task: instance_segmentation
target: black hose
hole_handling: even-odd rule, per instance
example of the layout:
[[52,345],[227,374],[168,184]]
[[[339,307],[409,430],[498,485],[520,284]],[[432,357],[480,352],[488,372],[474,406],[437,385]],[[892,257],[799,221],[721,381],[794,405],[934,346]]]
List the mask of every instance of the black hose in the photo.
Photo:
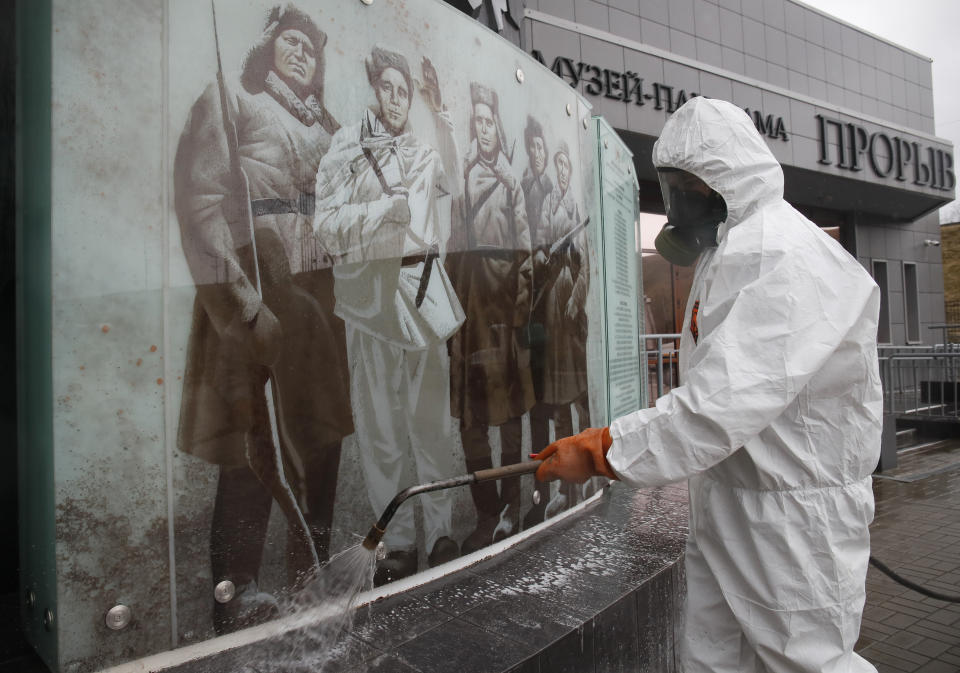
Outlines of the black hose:
[[960,596],[939,593],[926,588],[899,575],[875,557],[871,555],[869,558],[869,563],[895,581],[908,588],[929,597],[946,602],[960,603]]

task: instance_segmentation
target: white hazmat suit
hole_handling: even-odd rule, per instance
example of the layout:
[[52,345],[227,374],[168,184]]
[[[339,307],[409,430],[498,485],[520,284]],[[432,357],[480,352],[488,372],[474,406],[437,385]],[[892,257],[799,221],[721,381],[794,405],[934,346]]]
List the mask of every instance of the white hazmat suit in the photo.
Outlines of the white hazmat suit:
[[693,173],[725,199],[729,217],[719,227],[718,246],[701,254],[688,302],[680,348],[681,386],[658,400],[656,406],[620,418],[610,426],[609,464],[623,481],[634,486],[654,486],[689,477],[690,529],[685,560],[688,586],[684,663],[686,672],[859,672],[876,670],[852,651],[859,633],[869,552],[869,527],[874,509],[870,475],[879,458],[883,402],[875,347],[880,290],[863,268],[837,243],[783,200],[783,171],[744,111],[724,101],[695,98],[677,110],[665,125],[652,154],[657,168],[672,167]]

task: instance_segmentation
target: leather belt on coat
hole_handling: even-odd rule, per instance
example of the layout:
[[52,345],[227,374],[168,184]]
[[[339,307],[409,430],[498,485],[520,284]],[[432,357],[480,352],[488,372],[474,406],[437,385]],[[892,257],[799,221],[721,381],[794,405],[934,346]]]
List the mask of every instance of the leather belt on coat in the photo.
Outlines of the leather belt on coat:
[[302,193],[296,198],[285,199],[279,198],[269,198],[250,200],[251,212],[254,217],[266,215],[299,214],[312,217],[315,211],[315,195]]

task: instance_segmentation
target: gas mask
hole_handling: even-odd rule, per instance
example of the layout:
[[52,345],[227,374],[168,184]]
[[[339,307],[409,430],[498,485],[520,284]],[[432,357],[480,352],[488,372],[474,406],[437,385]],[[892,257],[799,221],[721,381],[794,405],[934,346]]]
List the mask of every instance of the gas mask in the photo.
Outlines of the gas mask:
[[659,169],[659,177],[668,221],[655,239],[655,246],[659,253],[671,263],[681,266],[691,266],[703,250],[717,245],[718,225],[727,218],[727,209],[723,198],[694,175],[682,170],[671,168]]

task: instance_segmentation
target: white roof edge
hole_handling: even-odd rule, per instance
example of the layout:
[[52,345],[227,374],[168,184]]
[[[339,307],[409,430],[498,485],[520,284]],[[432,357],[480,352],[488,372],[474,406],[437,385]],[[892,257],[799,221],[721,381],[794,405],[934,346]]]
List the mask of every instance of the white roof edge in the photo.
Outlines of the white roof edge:
[[869,123],[895,130],[944,145],[954,146],[951,140],[926,132],[822,100],[782,87],[686,57],[596,28],[527,8],[524,11],[524,17],[559,28],[604,41],[667,60],[789,98],[810,104],[816,107],[859,119]]
[[832,15],[825,11],[807,4],[801,0],[785,0],[806,9],[812,11],[824,17],[837,22],[903,51],[911,54],[932,63],[933,59],[930,57],[915,51],[891,40],[878,35],[838,17]]

